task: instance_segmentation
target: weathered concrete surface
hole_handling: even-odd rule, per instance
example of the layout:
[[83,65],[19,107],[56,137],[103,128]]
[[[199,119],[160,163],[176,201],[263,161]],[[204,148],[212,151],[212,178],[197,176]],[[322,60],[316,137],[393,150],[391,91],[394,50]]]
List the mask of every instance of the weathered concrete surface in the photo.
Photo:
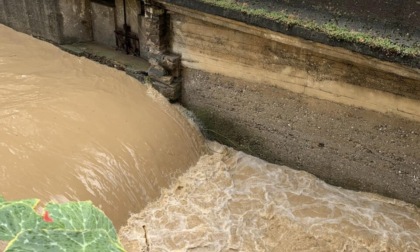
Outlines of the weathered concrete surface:
[[221,18],[171,8],[171,50],[182,55],[183,77],[182,104],[194,112],[203,123],[203,128],[211,138],[272,162],[308,171],[332,184],[352,189],[373,192],[420,205],[420,157],[418,153],[420,146],[420,73],[416,70],[362,56],[340,48],[335,48],[279,34]]
[[148,71],[148,75],[153,86],[161,93],[171,101],[173,102],[179,99],[181,92],[181,75],[180,77],[181,61],[179,55],[172,54],[168,51],[169,43],[168,39],[169,35],[168,28],[169,20],[165,9],[150,3],[150,2],[145,2],[143,12],[139,16],[139,22],[141,26],[140,43],[141,56],[149,60],[151,66]]
[[33,35],[59,44],[62,40],[62,31],[61,27],[62,21],[62,17],[59,12],[58,3],[56,0],[18,0],[14,1],[4,0],[0,0],[0,23],[4,24],[18,31]]
[[255,81],[246,81],[192,69],[185,68],[183,74],[182,104],[194,112],[202,124],[203,130],[210,138],[235,148],[277,164],[283,164],[293,168],[307,171],[331,184],[350,189],[372,192],[406,201],[419,206],[420,202],[420,123],[386,115],[379,113],[293,93],[274,86]]
[[115,34],[114,33],[116,27],[115,20],[115,7],[110,6],[98,3],[93,2],[91,3],[92,15],[92,20],[93,40],[98,43],[112,47],[116,46]]
[[90,41],[93,39],[92,34],[92,24],[90,4],[90,0],[59,0],[59,8],[62,18],[63,16],[62,29],[62,36],[63,34],[62,43],[72,43]]
[[[420,59],[419,50],[420,30],[416,27],[420,27],[420,5],[418,1],[406,1],[402,2],[397,0],[383,1],[379,0],[367,1],[342,0],[338,1],[325,0],[299,1],[280,0],[276,1],[266,0],[244,0],[230,1],[241,10],[216,6],[204,0],[155,0],[163,4],[182,6],[194,10],[231,19],[285,34],[303,38],[333,46],[345,48],[366,55],[393,62],[397,62],[415,68],[420,68]],[[321,25],[329,23],[343,30],[363,32],[375,37],[379,36],[403,48],[408,46],[417,51],[417,55],[405,54],[388,49],[385,45],[373,45],[365,43],[361,40],[351,40],[333,37],[318,29],[280,22],[258,14],[250,14],[242,10],[256,10],[266,12],[284,12],[294,19],[305,19]],[[227,0],[219,2],[229,5]]]
[[90,42],[86,43],[79,43],[68,45],[63,45],[59,47],[63,50],[78,56],[82,56],[96,61],[103,64],[125,71],[126,73],[143,82],[145,81],[146,73],[150,65],[146,60],[136,57],[132,55],[128,55],[114,49],[95,42]]
[[[132,32],[138,35],[139,33],[139,24],[138,17],[140,10],[139,1],[135,0],[126,0],[126,5],[127,23],[131,28]],[[116,18],[117,26],[119,29],[123,29],[124,21],[124,17],[123,0],[115,0],[116,10]]]
[[92,40],[91,22],[90,15],[90,11],[88,11],[88,0],[24,0],[14,0],[16,1],[0,0],[0,22],[18,31],[26,33],[58,44],[76,42],[87,41]]
[[246,80],[250,80],[275,86],[297,93],[344,104],[365,108],[385,113],[389,113],[420,121],[420,71],[373,59],[367,58],[343,49],[330,47],[272,32],[239,24],[227,19],[218,19],[198,13],[194,18],[184,16],[190,14],[194,15],[194,11],[184,15],[173,13],[171,17],[172,23],[172,50],[182,56],[184,66],[209,72]]

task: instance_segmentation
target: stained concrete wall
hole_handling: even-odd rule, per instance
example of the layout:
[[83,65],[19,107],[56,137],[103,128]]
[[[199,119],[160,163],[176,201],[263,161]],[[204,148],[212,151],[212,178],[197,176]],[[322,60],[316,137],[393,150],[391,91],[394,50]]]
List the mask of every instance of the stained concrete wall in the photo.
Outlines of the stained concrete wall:
[[92,10],[92,20],[93,40],[101,44],[106,45],[112,47],[116,46],[115,36],[114,32],[116,27],[115,20],[115,8],[107,5],[92,2],[91,6]]
[[[420,12],[420,6],[419,1],[406,1],[402,2],[397,0],[384,1],[380,0],[368,1],[342,0],[337,1],[327,0],[296,1],[282,0],[248,0],[232,1],[228,4],[236,7],[225,7],[221,5],[230,1],[170,0],[154,0],[162,4],[180,6],[206,13],[231,19],[285,34],[337,47],[341,47],[356,52],[383,60],[400,63],[415,68],[420,68],[419,44],[420,32],[418,28],[420,20],[418,16]],[[291,23],[281,21],[265,15],[271,12],[287,14],[290,19]],[[355,38],[355,32],[361,32],[380,40],[375,42]],[[293,22],[298,21],[311,21],[311,24],[301,26]],[[324,30],[326,24],[338,33],[328,32]],[[261,14],[250,13],[251,10]],[[393,48],[389,46],[393,44]]]
[[171,25],[171,50],[182,56],[183,72],[183,84],[182,103],[194,112],[203,123],[204,130],[212,138],[272,162],[308,171],[332,184],[352,189],[379,193],[419,205],[420,157],[418,153],[420,146],[420,74],[417,70],[359,55],[344,49],[332,47],[284,35],[230,20],[174,6],[166,6],[170,9]]
[[59,8],[62,18],[63,16],[62,27],[62,43],[69,43],[86,41],[90,41],[93,39],[92,34],[92,23],[90,7],[90,0],[59,0]]
[[53,42],[60,43],[62,40],[62,31],[61,27],[62,23],[62,16],[59,10],[57,0],[17,0],[13,1],[5,0],[0,0],[0,23],[4,24],[18,31],[26,33],[49,40]]
[[88,41],[92,39],[90,13],[88,10],[88,0],[35,0],[16,0],[12,1],[6,0],[0,0],[0,23],[4,24],[16,30],[42,38],[58,44],[84,41]]
[[[139,26],[138,15],[140,11],[140,5],[139,0],[126,0],[126,4],[127,24],[131,27],[131,31],[134,33],[138,35],[139,33]],[[123,29],[124,22],[123,1],[124,0],[116,0],[115,3],[116,6],[117,26],[119,29]]]
[[[343,49],[331,47],[315,43],[250,26],[245,26],[237,22],[204,14],[199,12],[189,11],[180,15],[171,14],[172,30],[172,50],[176,53],[182,54],[184,66],[205,71],[241,79],[262,82],[294,92],[348,105],[361,107],[384,113],[390,113],[415,120],[420,121],[420,71],[362,56]],[[194,15],[193,19],[185,15]]]

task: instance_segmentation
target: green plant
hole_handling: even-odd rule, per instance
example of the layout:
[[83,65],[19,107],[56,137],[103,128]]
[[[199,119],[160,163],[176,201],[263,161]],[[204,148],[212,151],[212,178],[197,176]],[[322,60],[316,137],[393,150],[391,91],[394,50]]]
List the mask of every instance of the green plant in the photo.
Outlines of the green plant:
[[6,201],[0,197],[0,240],[10,242],[4,252],[21,251],[55,251],[59,252],[82,251],[124,251],[118,239],[116,231],[112,223],[102,211],[97,208],[90,202],[72,202],[61,204],[49,203],[45,206],[43,216],[36,213],[35,208],[38,204],[40,200],[34,199],[15,201]]

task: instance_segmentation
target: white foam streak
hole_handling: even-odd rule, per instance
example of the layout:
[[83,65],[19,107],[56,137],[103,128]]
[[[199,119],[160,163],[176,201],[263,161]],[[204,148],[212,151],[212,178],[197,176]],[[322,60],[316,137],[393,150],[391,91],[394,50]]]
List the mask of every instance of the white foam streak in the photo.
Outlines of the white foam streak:
[[420,248],[420,216],[419,209],[408,204],[376,195],[351,191],[331,186],[307,173],[267,163],[254,157],[224,147],[216,143],[210,143],[209,148],[215,151],[200,158],[199,163],[178,179],[170,189],[166,190],[159,200],[147,206],[145,210],[131,217],[128,225],[119,232],[130,252],[149,247],[150,251],[226,251],[230,250],[247,251],[415,251]]

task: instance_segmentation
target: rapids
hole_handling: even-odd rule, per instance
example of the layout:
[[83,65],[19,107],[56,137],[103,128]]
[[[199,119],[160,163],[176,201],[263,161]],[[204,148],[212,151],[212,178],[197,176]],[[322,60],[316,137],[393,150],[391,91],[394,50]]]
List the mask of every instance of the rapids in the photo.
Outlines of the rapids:
[[148,205],[141,213],[133,215],[129,220],[129,224],[120,230],[120,236],[125,247],[130,251],[253,251],[271,251],[275,252],[304,251],[420,251],[420,211],[415,206],[396,200],[373,194],[351,191],[329,185],[306,172],[294,170],[284,166],[278,166],[210,141],[208,154],[202,156],[197,164],[177,179],[169,189],[165,190],[160,199]]
[[196,163],[202,151],[202,137],[196,129],[182,114],[149,88],[122,72],[99,64],[84,58],[79,58],[64,52],[52,45],[0,25],[0,194],[9,200],[27,198],[39,198],[44,201],[91,200],[94,204],[101,207],[117,226],[123,225],[131,212],[138,212],[149,202],[159,196],[161,188],[169,186],[171,180]]
[[90,200],[105,211],[117,227],[123,226],[119,234],[127,251],[420,251],[420,210],[413,205],[372,194],[346,190],[329,185],[305,172],[271,164],[214,142],[205,142],[195,125],[185,116],[181,108],[171,105],[151,88],[141,84],[124,73],[66,53],[51,45],[0,25],[0,194],[7,199],[40,198],[44,201]]

